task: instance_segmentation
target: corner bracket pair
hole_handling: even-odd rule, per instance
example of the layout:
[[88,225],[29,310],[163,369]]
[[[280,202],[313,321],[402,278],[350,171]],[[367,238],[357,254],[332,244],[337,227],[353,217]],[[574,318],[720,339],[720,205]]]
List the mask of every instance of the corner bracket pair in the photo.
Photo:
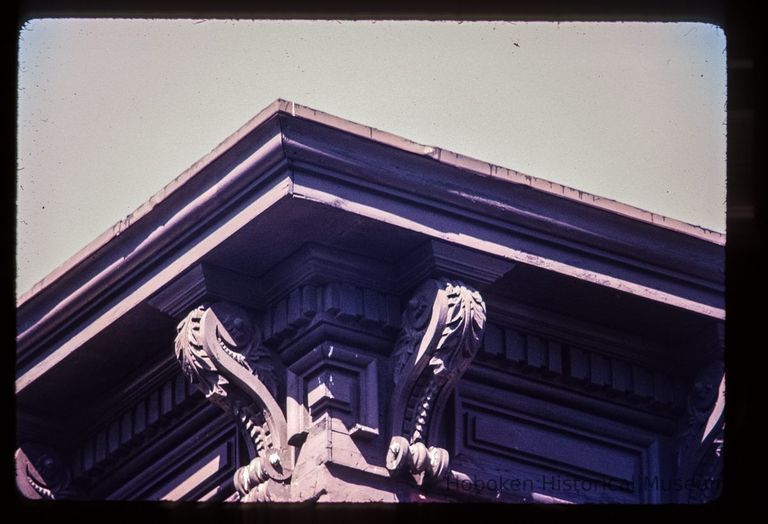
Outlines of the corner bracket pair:
[[[391,359],[394,385],[390,416],[391,439],[386,458],[386,466],[392,476],[409,471],[418,484],[439,479],[448,471],[449,455],[445,449],[427,445],[436,437],[443,409],[454,387],[477,353],[485,326],[486,307],[478,292],[458,281],[441,279],[426,281],[408,302],[403,315],[401,332]],[[286,418],[276,399],[277,385],[267,353],[261,347],[257,332],[244,309],[228,303],[219,302],[192,310],[179,325],[175,344],[176,356],[186,377],[200,388],[208,399],[233,415],[250,438],[253,460],[235,472],[234,483],[242,501],[288,500],[294,458],[292,446],[288,443]]]

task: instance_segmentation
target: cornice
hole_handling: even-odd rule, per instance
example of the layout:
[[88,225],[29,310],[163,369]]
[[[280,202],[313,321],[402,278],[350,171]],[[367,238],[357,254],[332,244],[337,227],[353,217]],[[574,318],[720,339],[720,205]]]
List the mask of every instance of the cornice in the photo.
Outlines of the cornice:
[[320,130],[305,122],[286,120],[283,124],[285,149],[294,173],[294,197],[321,204],[435,238],[450,244],[472,248],[510,261],[528,264],[592,283],[717,318],[723,318],[724,252],[721,246],[686,235],[548,194],[537,193],[529,188],[504,183],[494,178],[480,177],[454,167],[444,165],[334,130]]
[[[454,248],[472,251],[501,264],[525,263],[716,319],[724,319],[722,262],[724,237],[603,200],[559,186],[438,149],[421,145],[286,101],[277,101],[127,217],[18,299],[17,315],[17,392],[128,311],[141,304],[191,268],[231,234],[280,201],[307,200],[420,234]],[[455,263],[452,256],[433,252],[434,259],[447,270],[481,288],[497,273],[496,269],[484,276],[476,264]],[[387,268],[375,269],[370,276],[399,295],[426,275],[416,267],[406,268],[413,280],[391,282]],[[243,292],[276,296],[291,290],[280,288],[280,269],[269,284]],[[311,263],[329,265],[316,253]]]
[[375,143],[425,158],[470,174],[475,177],[490,178],[510,185],[525,186],[537,192],[552,195],[560,199],[567,199],[587,207],[596,209],[651,225],[656,228],[666,229],[722,246],[727,238],[724,234],[644,210],[630,205],[589,193],[517,171],[434,146],[420,144],[400,136],[365,125],[354,122],[287,100],[278,100],[271,107],[283,114],[339,130]]
[[178,252],[180,246],[197,240],[195,234],[201,232],[242,205],[242,200],[264,189],[267,184],[278,182],[285,168],[280,132],[276,121],[268,121],[242,139],[248,143],[233,144],[193,172],[187,172],[125,220],[119,223],[48,278],[49,284],[20,298],[17,312],[17,354],[23,353],[32,345],[38,345],[50,338],[63,323],[70,323],[109,302],[127,281],[160,265],[164,259]]

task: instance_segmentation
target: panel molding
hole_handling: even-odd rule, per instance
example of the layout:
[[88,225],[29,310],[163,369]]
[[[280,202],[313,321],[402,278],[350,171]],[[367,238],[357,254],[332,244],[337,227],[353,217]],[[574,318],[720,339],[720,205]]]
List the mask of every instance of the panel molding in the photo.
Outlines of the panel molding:
[[[296,446],[305,440],[313,422],[319,420],[327,411],[329,407],[348,412],[353,423],[348,429],[350,436],[357,440],[369,440],[378,436],[380,431],[378,374],[376,358],[350,347],[330,342],[326,342],[311,351],[288,368],[287,389],[287,414],[289,442]],[[336,380],[332,373],[337,370]]]
[[455,469],[475,477],[501,473],[533,488],[524,496],[530,496],[534,491],[567,500],[599,502],[608,500],[590,498],[597,493],[582,494],[584,498],[568,496],[556,489],[557,482],[565,486],[574,479],[596,489],[610,490],[623,502],[659,502],[661,494],[644,480],[659,478],[659,436],[652,432],[570,408],[516,394],[506,394],[482,384],[462,385],[455,401],[455,444],[457,457]]

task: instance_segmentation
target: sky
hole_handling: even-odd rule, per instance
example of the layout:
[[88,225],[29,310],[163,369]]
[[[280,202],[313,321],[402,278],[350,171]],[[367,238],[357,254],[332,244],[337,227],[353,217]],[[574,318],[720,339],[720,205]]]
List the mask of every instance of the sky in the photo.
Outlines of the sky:
[[278,97],[429,145],[436,146],[720,232],[725,232],[726,122],[726,40],[721,28],[703,23],[580,23],[373,21],[286,21],[47,19],[29,21],[19,32],[17,171],[17,297],[142,203]]

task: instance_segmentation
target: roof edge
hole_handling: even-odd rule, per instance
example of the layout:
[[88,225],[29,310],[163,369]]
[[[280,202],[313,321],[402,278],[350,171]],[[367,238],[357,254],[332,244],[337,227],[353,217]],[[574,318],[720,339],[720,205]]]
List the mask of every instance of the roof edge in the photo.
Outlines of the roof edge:
[[203,170],[222,154],[260,125],[279,112],[285,112],[290,103],[281,99],[277,99],[249,120],[237,130],[217,145],[208,153],[187,168],[124,218],[118,221],[37,282],[25,292],[18,296],[16,303],[17,308],[23,305],[65,274],[94,254],[132,225],[150,213],[156,206],[167,198],[190,179]]
[[20,307],[68,272],[94,254],[132,225],[150,213],[155,207],[245,136],[273,116],[280,113],[313,121],[408,152],[431,158],[436,161],[479,175],[531,187],[537,190],[677,232],[719,245],[725,245],[726,235],[607,198],[599,196],[464,155],[442,148],[420,144],[400,136],[358,123],[287,100],[279,98],[267,106],[201,158],[194,163],[123,219],[117,222],[36,283],[17,298],[16,307]]
[[540,178],[438,147],[420,144],[400,136],[371,127],[344,119],[340,117],[289,101],[282,101],[280,111],[339,129],[399,149],[430,158],[445,164],[480,175],[506,181],[512,183],[526,185],[543,192],[552,194],[559,197],[577,201],[586,205],[645,222],[720,245],[725,245],[727,235],[709,229],[645,210],[641,208]]

